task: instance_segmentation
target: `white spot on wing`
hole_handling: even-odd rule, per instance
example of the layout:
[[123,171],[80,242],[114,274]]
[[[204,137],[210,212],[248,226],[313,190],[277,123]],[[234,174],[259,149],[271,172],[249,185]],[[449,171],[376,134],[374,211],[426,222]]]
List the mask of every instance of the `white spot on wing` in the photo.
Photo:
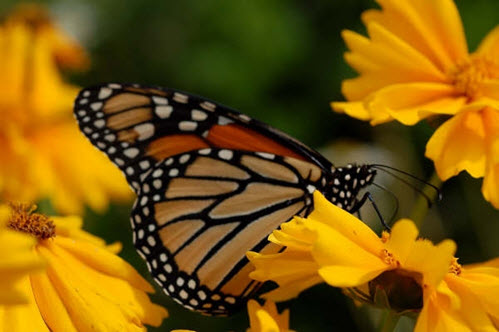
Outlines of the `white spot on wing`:
[[205,101],[201,103],[200,102],[200,106],[204,109],[210,111],[214,111],[216,107],[216,105],[210,102],[206,101]]
[[221,125],[226,125],[234,122],[232,121],[234,120],[232,120],[228,118],[223,116],[219,116],[218,120],[218,124]]
[[163,173],[163,170],[162,169],[159,169],[155,170],[152,174],[152,176],[156,178],[160,177]]
[[134,158],[139,154],[140,150],[137,148],[129,148],[125,150],[124,149],[123,154],[129,158]]
[[157,96],[152,96],[153,101],[155,104],[164,105],[168,104],[168,100],[166,98]]
[[179,162],[183,164],[185,163],[190,159],[190,155],[186,154],[182,155],[179,159]]
[[90,105],[91,109],[95,111],[96,111],[100,110],[103,104],[102,102],[95,102],[91,104]]
[[144,160],[139,163],[140,168],[144,170],[145,169],[149,168],[150,166],[150,162],[148,160]]
[[239,118],[245,122],[249,122],[251,119],[250,117],[244,114],[239,114]]
[[233,155],[233,152],[230,150],[223,149],[218,152],[219,157],[223,159],[228,160],[232,159]]
[[315,186],[309,184],[308,186],[307,184],[307,190],[309,193],[313,193],[315,190],[316,189]]
[[275,158],[275,155],[270,153],[260,152],[255,153],[259,156],[260,156],[266,159],[270,159],[271,160]]
[[201,121],[205,120],[208,116],[204,111],[196,110],[198,109],[193,109],[191,112],[191,116],[192,120],[199,121]]
[[188,96],[184,94],[176,92],[175,92],[173,96],[173,100],[179,103],[187,103],[188,101]]
[[102,128],[104,127],[106,123],[105,124],[105,120],[101,119],[94,121],[94,126],[97,128]]
[[197,123],[192,121],[180,121],[178,125],[180,130],[183,131],[194,131],[197,127]]
[[211,153],[211,149],[209,148],[204,148],[206,149],[202,149],[197,152],[201,155],[209,155]]
[[154,247],[156,244],[156,242],[153,236],[149,236],[147,239],[148,244],[152,247]]
[[156,189],[160,189],[162,185],[162,181],[158,179],[157,179],[153,181],[153,185]]
[[104,99],[108,97],[112,94],[112,89],[111,89],[107,87],[102,87],[99,92],[98,97],[100,99]]
[[155,110],[156,115],[162,119],[167,118],[170,116],[173,110],[173,107],[171,106],[157,106],[156,105]]
[[140,124],[134,127],[134,129],[139,135],[138,139],[141,140],[145,140],[153,136],[154,134],[154,130],[155,128],[153,124],[149,123],[142,123],[144,124]]

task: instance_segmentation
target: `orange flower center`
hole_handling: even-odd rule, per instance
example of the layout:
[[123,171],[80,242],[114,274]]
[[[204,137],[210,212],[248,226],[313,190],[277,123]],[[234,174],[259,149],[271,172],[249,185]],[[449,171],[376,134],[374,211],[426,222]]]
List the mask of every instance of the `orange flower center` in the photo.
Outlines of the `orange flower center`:
[[12,212],[8,225],[11,228],[15,230],[31,234],[40,239],[47,239],[55,236],[55,224],[46,216],[41,214],[35,213],[36,207],[35,205],[31,205],[16,203],[17,204],[11,203],[10,205]]
[[449,75],[457,91],[471,99],[475,99],[480,96],[480,92],[482,84],[485,80],[499,77],[499,63],[497,60],[488,58],[482,56],[472,55],[471,57],[459,63],[450,71]]
[[456,258],[454,257],[452,262],[449,268],[449,273],[452,273],[458,276],[460,275],[462,271],[462,267],[458,262],[458,258]]

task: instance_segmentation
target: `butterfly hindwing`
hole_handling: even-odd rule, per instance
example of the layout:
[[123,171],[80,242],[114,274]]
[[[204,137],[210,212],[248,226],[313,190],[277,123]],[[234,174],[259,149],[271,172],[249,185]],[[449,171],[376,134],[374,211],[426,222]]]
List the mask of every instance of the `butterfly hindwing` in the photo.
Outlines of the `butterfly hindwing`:
[[[207,148],[170,157],[155,166],[143,180],[132,216],[136,248],[146,260],[154,278],[168,294],[188,308],[212,314],[226,314],[235,311],[255,289],[258,285],[247,276],[249,267],[244,254],[249,250],[277,252],[280,248],[267,242],[260,234],[269,234],[282,223],[299,214],[306,215],[312,206],[312,193],[321,182],[321,173],[314,180],[302,176],[317,172],[317,166],[288,157],[282,157],[267,153],[257,153],[223,149]],[[156,220],[145,224],[143,220]]]

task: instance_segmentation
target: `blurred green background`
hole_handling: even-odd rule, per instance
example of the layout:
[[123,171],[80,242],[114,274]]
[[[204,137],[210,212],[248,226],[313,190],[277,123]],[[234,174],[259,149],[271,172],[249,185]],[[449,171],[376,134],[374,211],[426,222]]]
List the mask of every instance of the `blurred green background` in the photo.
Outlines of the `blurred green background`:
[[[432,163],[424,158],[424,148],[432,130],[425,122],[409,128],[393,123],[375,127],[332,112],[329,106],[329,101],[342,100],[340,85],[343,79],[354,76],[354,72],[346,66],[342,58],[345,47],[340,37],[341,29],[364,31],[360,21],[361,11],[375,6],[374,1],[364,0],[337,1],[331,0],[284,1],[203,1],[199,0],[165,1],[104,0],[99,1],[58,0],[44,2],[61,26],[80,41],[90,53],[92,64],[90,71],[67,77],[72,83],[83,86],[110,81],[156,84],[188,91],[214,99],[277,127],[322,152],[336,165],[348,162],[379,162],[408,171],[426,180],[433,172]],[[422,230],[423,235],[435,241],[448,237],[455,239],[459,247],[457,255],[463,264],[499,256],[499,213],[483,200],[480,190],[481,181],[462,174],[443,185],[444,198],[430,212]],[[291,309],[291,328],[298,331],[371,331],[377,313],[357,309],[338,290],[322,285],[305,292],[296,299],[279,306]],[[145,265],[133,249],[128,218],[131,205],[113,205],[104,216],[87,211],[85,228],[110,242],[119,241],[124,244],[123,257],[147,275]],[[245,311],[230,318],[205,317],[188,311],[172,301],[159,290],[153,299],[168,308],[170,316],[158,331],[185,328],[201,331],[243,331],[249,326]],[[458,0],[457,4],[464,23],[470,50],[474,50],[483,36],[499,22],[499,0]],[[379,182],[387,187],[399,198],[400,205],[399,217],[408,216],[417,197],[416,193],[392,178],[380,177]],[[376,200],[388,218],[394,210],[394,198],[385,192],[373,190]],[[4,13],[20,2],[1,0],[0,12]],[[410,330],[412,322],[408,318],[399,324],[398,331]],[[368,219],[372,219],[370,208],[364,208]]]

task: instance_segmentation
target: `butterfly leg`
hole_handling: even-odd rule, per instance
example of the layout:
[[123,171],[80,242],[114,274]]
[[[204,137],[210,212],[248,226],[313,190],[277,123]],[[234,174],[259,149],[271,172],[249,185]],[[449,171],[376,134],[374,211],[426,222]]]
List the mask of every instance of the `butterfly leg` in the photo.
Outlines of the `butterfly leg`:
[[388,226],[380,212],[370,192],[366,192],[362,197],[360,200],[358,200],[351,210],[351,212],[358,212],[360,218],[360,208],[365,204],[366,200],[370,201],[377,214],[379,218],[381,223],[385,230],[390,231],[391,228]]

